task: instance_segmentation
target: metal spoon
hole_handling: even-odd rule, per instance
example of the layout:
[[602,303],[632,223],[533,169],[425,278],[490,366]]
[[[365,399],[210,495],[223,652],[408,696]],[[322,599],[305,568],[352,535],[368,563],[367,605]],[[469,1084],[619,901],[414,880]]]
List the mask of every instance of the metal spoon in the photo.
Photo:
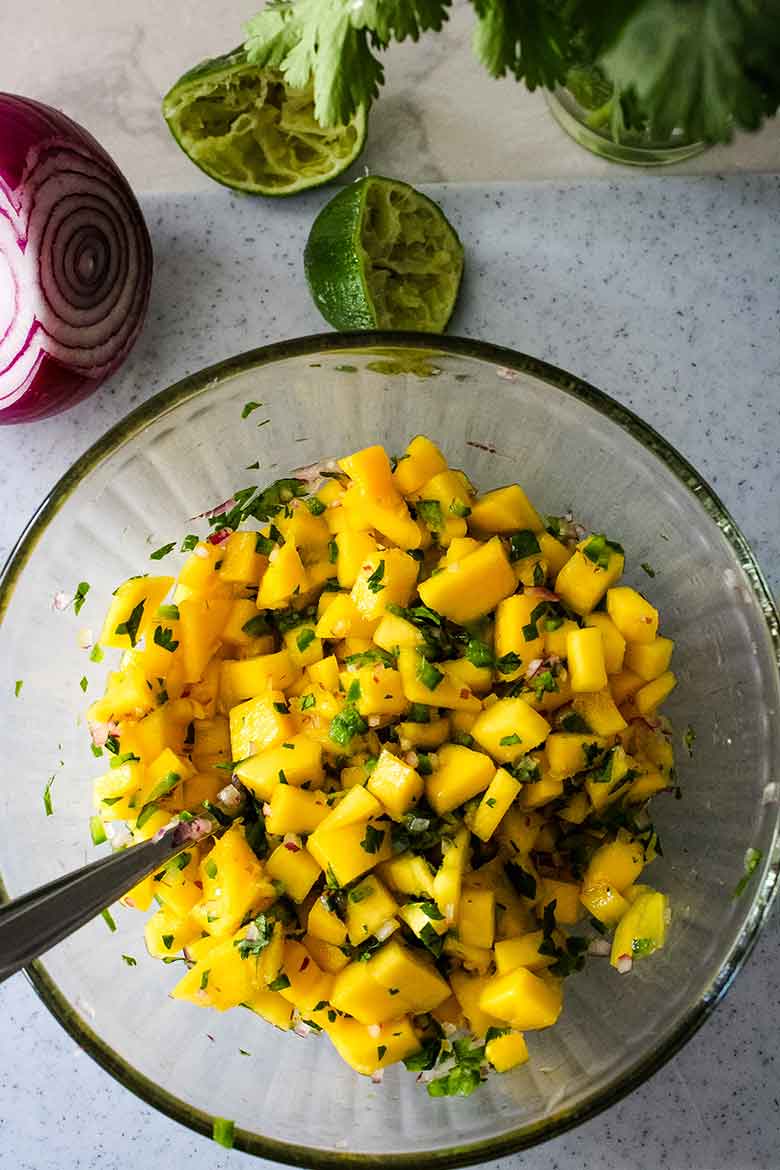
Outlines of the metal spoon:
[[218,813],[212,805],[198,811],[190,820],[172,822],[150,840],[121,850],[43,885],[0,907],[0,983],[78,929],[125,894],[140,881],[188,847],[223,829],[243,807],[245,794],[235,782],[222,790],[217,798]]

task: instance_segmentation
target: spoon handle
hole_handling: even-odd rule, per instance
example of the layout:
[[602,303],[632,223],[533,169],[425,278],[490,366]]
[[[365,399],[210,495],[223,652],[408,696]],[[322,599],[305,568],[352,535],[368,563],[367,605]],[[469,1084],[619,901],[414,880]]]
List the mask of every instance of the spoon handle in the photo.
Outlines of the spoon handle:
[[190,821],[172,824],[150,840],[121,850],[43,885],[0,907],[0,983],[86,923],[125,894],[136,884],[186,848],[214,832],[216,825],[207,817],[197,817]]

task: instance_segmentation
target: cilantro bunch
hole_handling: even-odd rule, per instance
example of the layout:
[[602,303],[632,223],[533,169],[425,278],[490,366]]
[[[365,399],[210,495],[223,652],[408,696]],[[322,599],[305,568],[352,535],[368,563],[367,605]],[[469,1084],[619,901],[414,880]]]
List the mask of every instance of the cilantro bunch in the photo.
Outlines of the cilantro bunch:
[[[753,131],[780,107],[780,20],[773,0],[616,0],[608,5],[599,0],[471,0],[475,18],[473,44],[475,55],[493,77],[511,74],[533,91],[537,86],[553,88],[578,74],[582,86],[583,68],[591,90],[607,86],[613,131],[640,124],[661,138],[680,128],[691,139],[728,142],[736,126]],[[316,118],[324,126],[345,124],[359,106],[372,104],[385,78],[378,54],[393,42],[440,30],[448,17],[452,0],[272,0],[247,26],[246,52],[251,63],[280,70],[290,86],[301,87],[313,78]]]

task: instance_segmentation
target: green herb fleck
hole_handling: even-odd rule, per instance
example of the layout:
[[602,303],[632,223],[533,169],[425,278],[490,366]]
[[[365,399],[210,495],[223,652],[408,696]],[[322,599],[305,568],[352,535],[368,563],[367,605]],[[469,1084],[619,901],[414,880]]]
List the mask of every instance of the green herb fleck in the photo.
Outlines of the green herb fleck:
[[308,693],[302,697],[300,704],[300,710],[303,711],[310,709],[316,705],[316,696],[312,693]]
[[172,552],[176,546],[175,542],[170,542],[160,547],[150,554],[150,559],[156,560],[160,560]]
[[23,680],[16,680],[14,688],[14,692],[16,699],[20,696],[23,686]]
[[199,544],[199,536],[192,534],[188,534],[183,539],[180,546],[180,551],[185,552],[190,552]]
[[232,1149],[234,1144],[234,1138],[235,1124],[233,1120],[222,1118],[215,1118],[213,1122],[212,1136],[214,1141],[221,1146],[227,1149]]
[[126,954],[122,954],[122,958],[126,965],[130,967],[133,967],[137,965],[137,960],[133,957]]
[[439,670],[420,653],[418,651],[417,658],[417,663],[416,676],[420,682],[430,690],[434,690],[440,684],[444,677],[443,672]]
[[53,815],[53,807],[51,793],[52,786],[56,777],[52,774],[44,790],[43,797],[43,801],[46,817]]
[[387,1045],[378,1045],[377,1048],[377,1058],[380,1062],[384,1057],[387,1051]]
[[173,630],[169,627],[157,626],[154,631],[153,641],[157,645],[169,652],[173,653],[179,647],[179,642],[173,638]]
[[249,401],[244,404],[241,414],[242,420],[246,418],[257,409],[263,405],[263,402]]
[[384,577],[385,569],[385,560],[381,559],[377,566],[367,579],[367,587],[373,593],[377,593],[385,587],[381,583]]
[[126,620],[118,624],[115,629],[115,634],[119,636],[123,635],[127,635],[130,641],[131,648],[136,646],[138,632],[142,618],[145,605],[145,599],[142,599],[134,608]]
[[521,743],[522,741],[520,735],[513,733],[503,737],[499,740],[500,746],[513,746]]
[[78,615],[83,607],[86,597],[90,589],[90,584],[85,581],[80,581],[77,586],[74,597],[73,602],[74,613]]
[[512,535],[509,540],[509,558],[512,563],[530,556],[539,554],[541,551],[536,535],[530,530],[522,530]]
[[290,986],[290,980],[286,974],[281,974],[268,985],[270,991],[282,991]]
[[104,652],[101,646],[96,643],[92,648],[89,657],[93,663],[99,663],[103,661],[104,657]]
[[688,725],[685,730],[683,737],[683,741],[689,757],[692,757],[694,753],[693,751],[696,738],[696,733],[694,729],[691,725]]
[[369,823],[366,826],[365,836],[360,843],[362,849],[369,854],[374,854],[378,852],[384,842],[385,832],[383,829],[378,829]]
[[108,908],[101,911],[101,916],[112,933],[117,931],[116,923]]
[[640,566],[642,569],[649,577],[654,578],[656,574],[655,570],[646,562],[642,562]]
[[92,842],[96,846],[106,842],[107,837],[102,819],[97,815],[90,817],[90,831]]
[[753,875],[757,869],[763,857],[763,851],[750,846],[746,851],[744,861],[744,873],[734,889],[733,896],[734,899],[739,898],[745,890]]
[[326,510],[326,506],[320,499],[315,496],[312,496],[305,501],[310,513],[314,516],[321,516]]
[[296,644],[299,652],[303,653],[311,644],[315,639],[316,635],[314,629],[307,627],[299,631],[296,640]]

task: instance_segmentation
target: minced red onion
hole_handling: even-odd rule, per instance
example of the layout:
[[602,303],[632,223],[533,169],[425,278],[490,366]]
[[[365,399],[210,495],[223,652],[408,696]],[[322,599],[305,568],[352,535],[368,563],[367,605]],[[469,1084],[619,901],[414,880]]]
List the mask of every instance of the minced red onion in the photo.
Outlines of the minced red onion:
[[371,1080],[373,1084],[381,1084],[383,1080],[384,1074],[384,1070],[385,1069],[381,1068],[374,1071],[371,1075]]
[[118,735],[119,731],[118,725],[114,722],[109,720],[105,722],[99,722],[89,723],[89,730],[92,743],[96,747],[104,747],[109,737]]
[[301,1020],[294,1025],[293,1031],[297,1035],[303,1038],[307,1037],[312,1031],[311,1027]]
[[140,331],[148,304],[152,269],[151,241],[138,204],[121,172],[92,136],[60,111],[18,95],[0,93],[0,138],[3,148],[0,164],[0,424],[27,421],[56,413],[88,395],[123,362]]
[[232,497],[215,506],[189,518],[191,522],[203,518],[209,519],[226,513],[236,506],[236,502],[235,498]]
[[93,631],[87,627],[83,627],[79,630],[78,637],[78,644],[81,649],[90,649],[93,644]]
[[208,543],[216,546],[224,542],[231,535],[233,530],[227,528],[223,528],[209,534],[207,538]]
[[595,938],[590,941],[588,947],[588,954],[594,956],[608,956],[611,951],[611,945],[608,940],[601,938]]
[[619,955],[615,965],[617,971],[621,974],[625,974],[631,971],[633,964],[632,958],[628,954]]
[[560,600],[560,595],[551,590],[541,586],[530,586],[523,589],[526,596],[537,597],[542,599],[556,602]]
[[388,920],[375,932],[375,936],[378,942],[382,942],[390,936],[398,927],[397,919],[393,918]]
[[72,600],[72,596],[62,591],[59,591],[54,594],[52,601],[52,609],[56,611],[63,611],[68,607]]

